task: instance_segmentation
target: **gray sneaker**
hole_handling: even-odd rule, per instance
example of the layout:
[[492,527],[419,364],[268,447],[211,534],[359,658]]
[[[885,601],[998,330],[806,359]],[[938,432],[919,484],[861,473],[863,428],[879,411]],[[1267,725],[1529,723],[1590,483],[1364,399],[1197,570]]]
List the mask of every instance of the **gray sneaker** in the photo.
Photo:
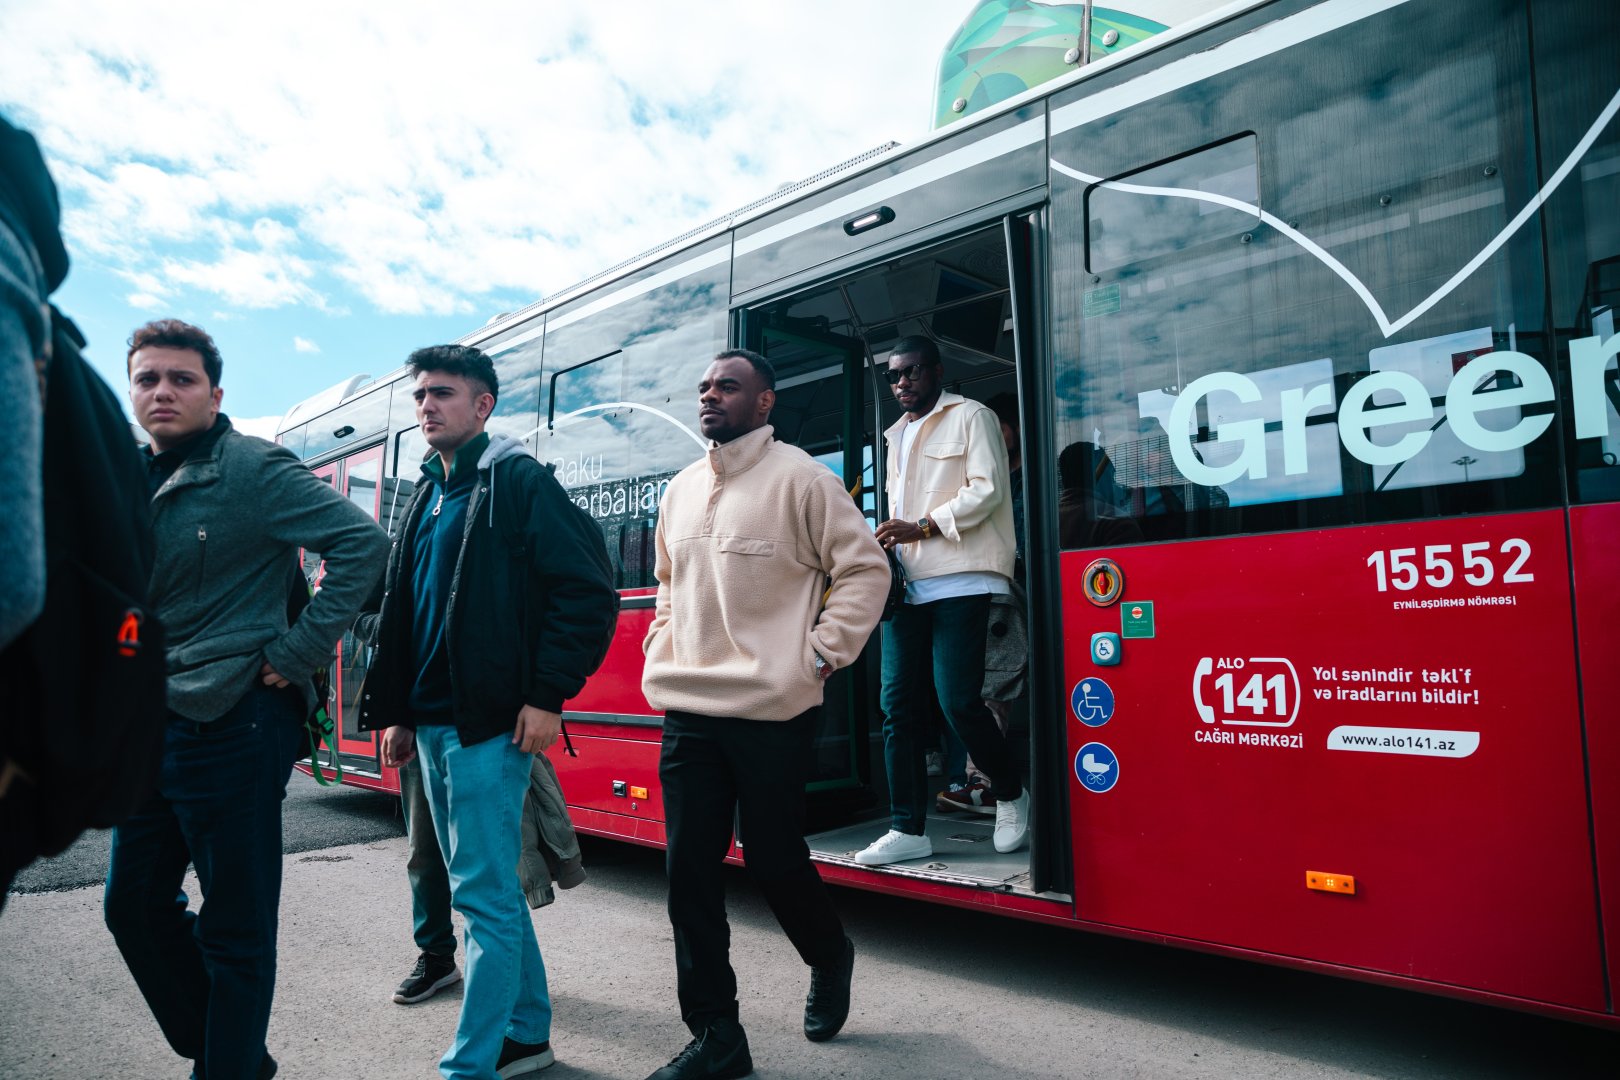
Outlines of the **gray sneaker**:
[[394,992],[392,999],[397,1004],[413,1004],[427,999],[439,991],[460,981],[463,977],[452,955],[435,954],[424,951],[420,953],[413,970]]

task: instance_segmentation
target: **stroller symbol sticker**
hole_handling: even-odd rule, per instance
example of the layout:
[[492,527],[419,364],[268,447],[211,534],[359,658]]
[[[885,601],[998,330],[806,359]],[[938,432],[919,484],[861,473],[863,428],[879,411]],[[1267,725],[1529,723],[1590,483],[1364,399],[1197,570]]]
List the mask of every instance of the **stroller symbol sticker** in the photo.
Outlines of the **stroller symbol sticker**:
[[1097,793],[1107,792],[1116,785],[1119,774],[1119,762],[1113,751],[1104,744],[1092,742],[1085,745],[1076,753],[1074,767],[1077,778],[1085,789]]
[[1115,710],[1115,697],[1109,684],[1100,678],[1090,677],[1078,681],[1071,693],[1071,707],[1078,721],[1090,727],[1097,727],[1109,722]]

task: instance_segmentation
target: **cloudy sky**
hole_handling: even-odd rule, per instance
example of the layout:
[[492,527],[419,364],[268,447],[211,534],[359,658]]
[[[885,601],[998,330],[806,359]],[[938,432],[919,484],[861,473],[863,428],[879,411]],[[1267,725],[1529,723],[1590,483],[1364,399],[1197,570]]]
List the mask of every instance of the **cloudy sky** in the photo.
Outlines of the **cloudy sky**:
[[62,195],[73,270],[57,301],[87,332],[91,360],[122,391],[124,341],[133,325],[168,314],[200,323],[215,335],[226,358],[226,411],[269,427],[290,405],[355,373],[389,371],[416,345],[453,338],[762,195],[891,139],[909,143],[927,132],[938,54],[973,6],[972,0],[617,0],[565,3],[554,0],[367,3],[293,0],[255,9],[215,2],[124,3],[117,0],[0,0],[0,110],[41,138]]

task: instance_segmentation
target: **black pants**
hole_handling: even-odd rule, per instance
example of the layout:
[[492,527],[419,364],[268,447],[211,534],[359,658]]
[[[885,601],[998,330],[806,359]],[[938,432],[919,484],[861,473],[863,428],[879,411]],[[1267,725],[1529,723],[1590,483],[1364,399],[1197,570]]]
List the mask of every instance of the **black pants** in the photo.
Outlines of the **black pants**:
[[666,817],[669,912],[675,939],[679,1001],[683,1019],[696,1036],[716,1018],[738,1018],[736,977],[729,961],[729,929],[725,911],[724,860],[737,816],[745,862],[777,919],[806,964],[825,968],[842,961],[845,932],[822,882],[811,863],[803,835],[804,787],[817,708],[786,721],[764,721],[669,712],[664,720],[660,772]]

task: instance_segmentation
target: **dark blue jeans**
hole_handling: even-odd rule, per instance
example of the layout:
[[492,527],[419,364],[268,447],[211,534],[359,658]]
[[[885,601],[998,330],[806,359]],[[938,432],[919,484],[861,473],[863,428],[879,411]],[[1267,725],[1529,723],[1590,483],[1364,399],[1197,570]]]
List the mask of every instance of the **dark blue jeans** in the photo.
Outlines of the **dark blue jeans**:
[[[173,1050],[199,1064],[195,1075],[212,1080],[250,1080],[260,1072],[275,981],[277,923],[283,861],[281,807],[295,754],[301,745],[303,700],[297,690],[256,687],[216,722],[198,723],[170,714],[158,789],[135,815],[115,829],[103,913],[130,971]],[[181,888],[188,863],[195,865],[203,898],[194,915]]]
[[884,715],[884,750],[890,788],[892,829],[915,835],[923,834],[930,795],[924,752],[930,708],[929,697],[936,694],[947,722],[991,784],[991,792],[998,800],[1015,798],[1023,792],[1021,780],[1008,742],[982,698],[985,644],[990,606],[989,595],[974,595],[900,606],[882,629],[882,680],[881,705]]

